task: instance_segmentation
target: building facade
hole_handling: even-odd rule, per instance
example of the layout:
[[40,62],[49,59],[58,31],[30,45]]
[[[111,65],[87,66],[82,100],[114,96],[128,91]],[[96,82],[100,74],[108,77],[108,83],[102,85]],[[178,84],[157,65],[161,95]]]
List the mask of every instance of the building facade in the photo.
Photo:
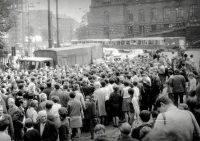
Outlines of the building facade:
[[[159,36],[165,33],[173,32],[177,30],[184,30],[188,27],[200,27],[200,0],[91,0],[90,12],[88,13],[89,33],[89,38],[105,38],[109,39],[118,38],[144,37],[145,36]],[[186,34],[185,30],[183,34]]]

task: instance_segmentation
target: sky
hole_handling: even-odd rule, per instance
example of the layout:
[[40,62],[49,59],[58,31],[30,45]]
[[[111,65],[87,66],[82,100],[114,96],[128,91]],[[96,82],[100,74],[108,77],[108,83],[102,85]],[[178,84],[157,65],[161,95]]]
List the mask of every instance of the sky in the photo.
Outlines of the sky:
[[[70,17],[71,17],[79,22],[80,22],[83,15],[87,12],[89,12],[89,7],[91,3],[91,0],[58,0],[58,9],[59,9],[58,13],[60,14],[64,14]],[[42,10],[47,10],[48,5],[47,1],[49,0],[28,0],[29,5],[29,9],[32,10],[39,10],[44,9]],[[51,8],[51,10],[55,15],[56,11],[56,4],[55,0],[50,0]]]

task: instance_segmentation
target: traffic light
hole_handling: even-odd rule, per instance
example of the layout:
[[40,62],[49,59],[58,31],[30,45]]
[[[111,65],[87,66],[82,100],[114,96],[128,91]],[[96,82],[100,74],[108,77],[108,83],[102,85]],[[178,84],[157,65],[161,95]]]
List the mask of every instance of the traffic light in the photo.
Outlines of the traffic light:
[[16,47],[12,47],[12,56],[16,56]]

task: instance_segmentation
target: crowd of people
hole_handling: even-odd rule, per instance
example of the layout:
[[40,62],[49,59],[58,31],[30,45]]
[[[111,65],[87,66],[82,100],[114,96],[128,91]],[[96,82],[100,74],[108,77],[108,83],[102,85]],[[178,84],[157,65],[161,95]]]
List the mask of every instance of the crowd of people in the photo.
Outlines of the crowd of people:
[[183,53],[176,55],[173,54],[171,59],[159,51],[157,51],[150,54],[148,58],[143,57],[139,55],[133,59],[127,59],[120,62],[112,62],[93,64],[89,64],[81,66],[75,65],[71,67],[65,66],[58,66],[55,68],[45,68],[37,70],[18,70],[8,67],[0,75],[0,141],[69,141],[75,138],[80,141],[83,132],[90,132],[91,138],[95,141],[108,141],[109,139],[106,135],[106,126],[111,125],[116,128],[120,129],[121,134],[118,139],[120,141],[135,141],[139,140],[148,141],[200,141],[200,131],[199,127],[200,121],[200,99],[199,95],[200,91],[198,73],[192,55],[190,57]]

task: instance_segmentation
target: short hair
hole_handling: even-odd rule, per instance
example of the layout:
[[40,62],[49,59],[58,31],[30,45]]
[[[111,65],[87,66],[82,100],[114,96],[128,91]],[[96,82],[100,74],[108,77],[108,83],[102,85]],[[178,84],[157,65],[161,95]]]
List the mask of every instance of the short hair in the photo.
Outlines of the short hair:
[[110,78],[109,81],[110,84],[112,84],[116,81],[112,78]]
[[130,83],[126,80],[125,79],[124,84],[125,86],[129,86]]
[[25,125],[27,128],[31,128],[33,126],[33,122],[31,118],[27,118],[25,121]]
[[55,89],[59,89],[60,87],[61,86],[57,83],[54,85]]
[[186,103],[191,110],[193,110],[197,107],[197,103],[196,99],[191,98],[187,98],[189,99],[186,101]]
[[94,82],[94,87],[96,88],[100,88],[101,85],[99,81],[95,81],[97,82]]
[[19,107],[22,103],[23,105],[23,102],[26,100],[22,98],[22,100],[21,98],[18,102]]
[[150,120],[151,116],[151,115],[150,111],[146,110],[145,110],[141,111],[141,113],[139,115],[142,121],[144,122],[148,122]]
[[63,119],[67,117],[68,113],[67,109],[64,107],[62,107],[58,110],[60,117],[64,118]]
[[102,81],[100,82],[102,87],[105,87],[106,86],[106,82],[104,81]]
[[128,92],[132,97],[134,93],[134,89],[133,88],[129,88],[128,91]]
[[166,96],[160,96],[156,99],[155,106],[156,107],[158,107],[156,108],[161,107],[161,102],[167,105],[170,104],[172,104],[173,103],[171,99]]
[[6,119],[2,119],[0,122],[0,131],[5,131],[6,127],[7,128],[9,124],[9,120]]
[[20,91],[19,90],[16,94],[16,95],[21,96],[23,96],[23,93]]
[[36,100],[32,100],[34,101],[31,101],[30,106],[31,107],[35,108],[36,107],[37,107],[38,102]]
[[41,99],[42,101],[47,100],[47,95],[45,93],[41,93]]
[[119,86],[115,85],[114,84],[113,89],[116,93],[119,89]]
[[55,95],[56,96],[52,96],[51,99],[54,103],[58,103],[60,100],[60,98],[59,97]]
[[53,102],[51,101],[47,101],[46,106],[45,106],[47,110],[48,108],[48,110],[52,108],[53,104]]
[[68,89],[69,87],[69,85],[65,83],[63,86],[63,89]]
[[28,93],[27,96],[28,99],[33,99],[34,97],[33,93]]
[[135,80],[133,83],[133,86],[137,86],[138,84],[137,80],[136,82]]
[[52,86],[51,82],[47,82],[47,87],[51,87]]
[[142,127],[142,128],[139,133],[141,139],[145,137],[152,129],[150,127],[146,126]]
[[70,98],[75,98],[76,94],[76,93],[72,91],[72,92],[69,93]]
[[47,114],[46,110],[42,110],[38,112],[38,116],[40,119],[43,114],[44,114],[48,115]]
[[73,91],[75,91],[79,89],[79,85],[78,84],[74,84],[73,87]]
[[122,124],[120,128],[120,131],[124,134],[128,135],[131,131],[131,127],[129,123],[126,122]]
[[7,99],[9,100],[7,101],[12,101],[10,102],[15,103],[15,99],[11,97]]
[[103,130],[105,134],[105,126],[101,124],[97,124],[94,129],[94,131],[95,133],[99,131]]

